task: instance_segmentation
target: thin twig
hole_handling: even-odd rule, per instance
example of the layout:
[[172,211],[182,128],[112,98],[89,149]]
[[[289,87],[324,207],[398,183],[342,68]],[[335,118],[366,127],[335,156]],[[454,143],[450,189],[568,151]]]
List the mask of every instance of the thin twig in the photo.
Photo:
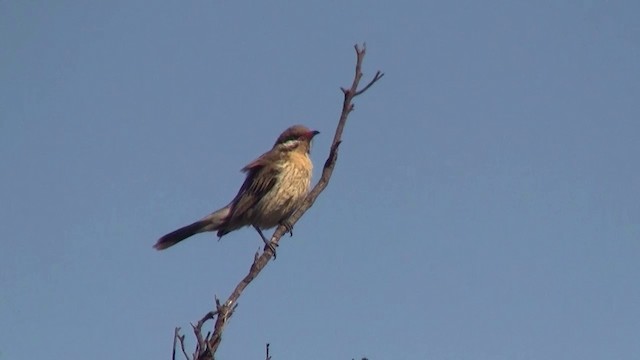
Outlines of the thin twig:
[[377,70],[377,72],[372,80],[363,88],[355,93],[354,97],[360,95],[366,91],[376,82],[381,79],[384,75],[385,74]]
[[[211,311],[206,314],[198,321],[196,325],[191,324],[194,334],[196,337],[197,342],[193,357],[195,359],[209,359],[211,353],[209,352],[208,345],[209,333],[203,340],[202,333],[202,328],[204,324],[208,321],[213,319],[217,315],[217,311]],[[216,302],[220,302],[219,301],[216,297]]]
[[172,360],[176,360],[176,347],[178,340],[180,343],[181,349],[183,354],[184,354],[186,360],[190,360],[190,359],[185,350],[184,343],[185,336],[184,335],[180,336],[180,332],[181,328],[177,326],[174,330],[173,350],[172,353]]
[[187,354],[185,350],[184,342],[185,338],[185,335],[183,335],[178,337],[179,341],[180,341],[181,349],[186,360],[190,360],[188,355]]
[[177,340],[179,336],[180,327],[176,327],[174,330],[173,348],[172,355],[172,360],[176,360],[175,356],[176,354],[176,350]]

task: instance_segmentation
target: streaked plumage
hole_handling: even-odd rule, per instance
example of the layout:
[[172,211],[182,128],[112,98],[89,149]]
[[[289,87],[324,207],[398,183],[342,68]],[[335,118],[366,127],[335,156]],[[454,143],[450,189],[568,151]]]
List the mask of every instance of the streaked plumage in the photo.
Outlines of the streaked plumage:
[[201,232],[216,231],[219,237],[245,226],[252,225],[258,232],[264,241],[268,243],[261,230],[271,228],[284,223],[291,214],[297,209],[309,190],[312,172],[312,165],[309,155],[312,138],[319,133],[311,130],[301,125],[294,125],[283,132],[276,141],[272,149],[262,155],[241,170],[247,174],[245,180],[237,194],[229,204],[198,221],[167,234],[160,238],[154,246],[158,250],[166,249],[191,236]]

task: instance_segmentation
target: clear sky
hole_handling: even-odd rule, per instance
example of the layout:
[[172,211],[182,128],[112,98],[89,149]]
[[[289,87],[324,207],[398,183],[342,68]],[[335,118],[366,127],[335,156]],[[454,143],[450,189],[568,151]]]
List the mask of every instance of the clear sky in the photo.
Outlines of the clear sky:
[[343,98],[339,89],[352,81],[355,43],[366,41],[369,49],[364,68],[366,80],[380,68],[387,76],[355,103],[332,182],[289,237],[283,238],[277,258],[243,294],[218,354],[221,359],[264,359],[264,343],[271,342],[273,359],[503,359],[640,359],[640,4],[636,1],[252,1],[154,1],[0,1],[0,182],[0,359],[20,360],[43,354],[52,359],[169,359],[174,326],[182,326],[192,349],[190,325],[213,307],[214,294],[224,299],[247,270],[261,242],[254,230],[242,229],[217,242],[213,234],[200,235],[162,253],[151,249],[157,238],[228,203],[244,179],[239,169],[271,147],[279,132],[299,122],[322,132],[314,142],[315,179],[326,157]]

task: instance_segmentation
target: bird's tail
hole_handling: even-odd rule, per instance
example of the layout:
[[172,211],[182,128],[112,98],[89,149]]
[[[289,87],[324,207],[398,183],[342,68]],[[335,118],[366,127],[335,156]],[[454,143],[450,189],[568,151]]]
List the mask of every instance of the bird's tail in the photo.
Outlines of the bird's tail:
[[159,250],[163,250],[174,245],[187,238],[196,234],[204,231],[209,223],[203,220],[200,220],[189,225],[185,226],[163,236],[158,240],[154,246],[155,249]]
[[153,247],[157,250],[163,250],[172,246],[198,233],[217,230],[225,223],[230,211],[230,206],[227,206],[213,213],[202,219],[191,224],[178,229],[161,237]]

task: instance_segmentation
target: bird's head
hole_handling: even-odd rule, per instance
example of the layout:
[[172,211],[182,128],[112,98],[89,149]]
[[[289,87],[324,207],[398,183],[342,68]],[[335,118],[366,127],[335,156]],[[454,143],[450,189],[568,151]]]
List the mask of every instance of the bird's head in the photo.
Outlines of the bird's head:
[[312,140],[320,131],[312,130],[302,125],[294,125],[285,130],[278,138],[273,148],[278,148],[287,151],[291,151],[295,150],[298,151],[309,152]]

